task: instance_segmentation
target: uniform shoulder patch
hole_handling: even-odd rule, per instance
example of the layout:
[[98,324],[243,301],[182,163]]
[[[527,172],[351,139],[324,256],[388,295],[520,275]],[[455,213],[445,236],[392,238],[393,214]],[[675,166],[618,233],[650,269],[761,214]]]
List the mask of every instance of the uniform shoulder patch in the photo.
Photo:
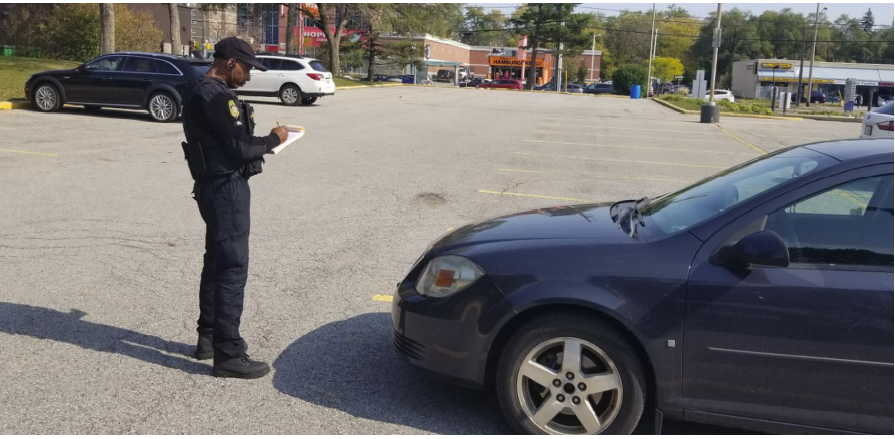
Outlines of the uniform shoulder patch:
[[233,118],[238,119],[239,117],[239,109],[234,100],[229,100],[228,104],[230,113]]

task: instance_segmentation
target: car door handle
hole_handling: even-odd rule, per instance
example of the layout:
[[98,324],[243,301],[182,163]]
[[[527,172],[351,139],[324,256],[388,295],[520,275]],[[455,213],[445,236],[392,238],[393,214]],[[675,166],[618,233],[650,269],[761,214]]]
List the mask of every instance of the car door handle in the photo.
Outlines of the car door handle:
[[110,77],[104,77],[101,79],[106,80],[110,80],[114,78]]
[[286,75],[284,73],[280,73],[279,75],[278,73],[278,76],[283,77]]
[[151,82],[153,80],[149,78],[143,78],[143,81],[147,82]]

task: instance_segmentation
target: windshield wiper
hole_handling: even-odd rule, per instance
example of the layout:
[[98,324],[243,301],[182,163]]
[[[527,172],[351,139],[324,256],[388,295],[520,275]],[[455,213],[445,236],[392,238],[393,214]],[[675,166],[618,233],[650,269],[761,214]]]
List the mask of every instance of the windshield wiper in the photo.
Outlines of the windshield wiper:
[[[628,218],[629,231],[628,233],[630,237],[636,236],[637,224],[641,226],[645,226],[645,224],[642,213],[640,210],[641,203],[644,203],[650,199],[648,197],[644,197],[634,202],[634,204],[629,210],[630,212]],[[636,217],[636,223],[635,220],[635,215]]]
[[634,200],[623,200],[615,203],[611,205],[609,210],[610,216],[612,221],[618,225],[619,225],[619,221],[622,215],[620,213],[617,209],[622,203],[637,202]]

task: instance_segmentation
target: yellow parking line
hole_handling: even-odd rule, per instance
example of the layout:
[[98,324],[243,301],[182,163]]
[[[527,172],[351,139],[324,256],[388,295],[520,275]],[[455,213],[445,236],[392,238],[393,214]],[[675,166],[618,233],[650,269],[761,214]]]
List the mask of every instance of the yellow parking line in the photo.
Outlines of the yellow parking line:
[[590,178],[601,179],[612,179],[635,180],[657,181],[690,183],[690,180],[684,180],[666,179],[642,177],[618,176],[604,176],[591,174],[563,173],[531,170],[511,169],[504,168],[499,171],[506,172],[531,173],[535,174],[558,175],[572,175]]
[[478,193],[509,196],[526,197],[530,198],[549,199],[565,201],[576,202],[590,202],[590,200],[577,199],[551,196],[539,195],[517,193],[507,192],[503,192],[483,190],[479,190]]
[[23,154],[38,155],[53,157],[58,157],[58,155],[57,154],[49,153],[45,153],[29,151],[14,150],[4,149],[0,149],[0,151],[6,152]]
[[747,141],[733,133],[727,130],[718,124],[712,124],[717,127],[723,132],[732,137],[738,141],[748,146],[762,155],[768,154],[768,151],[765,150]]
[[391,295],[374,295],[372,298],[373,301],[382,302],[392,302],[393,300],[393,296]]
[[727,169],[727,167],[714,166],[691,164],[687,164],[664,162],[647,161],[601,158],[577,156],[553,155],[522,152],[514,152],[514,154],[531,156],[557,158],[562,158],[583,160],[596,161],[619,162],[633,163],[650,164],[672,166],[718,169]]
[[538,140],[525,140],[523,142],[552,144],[571,145],[588,146],[612,148],[635,149],[657,150],[686,152],[703,153],[728,154],[735,155],[743,155],[752,156],[752,154],[731,152],[703,150],[697,149],[675,148],[653,147],[624,146],[614,145],[594,144],[570,142],[562,142]]

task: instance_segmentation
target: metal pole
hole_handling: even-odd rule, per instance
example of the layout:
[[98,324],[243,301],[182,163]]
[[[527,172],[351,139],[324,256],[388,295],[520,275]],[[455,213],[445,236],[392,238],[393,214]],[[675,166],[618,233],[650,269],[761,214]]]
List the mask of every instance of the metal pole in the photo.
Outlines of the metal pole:
[[[776,74],[777,66],[772,67],[772,90],[771,107],[772,111],[776,111],[776,105],[777,91],[775,75]],[[784,108],[785,110],[785,103]]]
[[817,38],[818,28],[818,22],[820,10],[820,3],[818,3],[815,17],[814,30],[814,36],[813,40],[812,49],[811,61],[809,69],[808,90],[808,95],[806,101],[806,107],[810,107],[811,94],[813,77],[813,66],[815,57],[816,49]]
[[718,38],[717,44],[713,51],[712,74],[711,83],[710,102],[713,103],[714,101],[714,95],[717,73],[718,46],[720,46],[721,12],[722,14],[722,4],[718,3],[717,13],[716,28],[716,38]]
[[804,66],[804,61],[806,48],[807,30],[807,26],[805,26],[803,30],[803,46],[800,61],[799,76],[797,86],[796,103],[797,108],[800,104],[804,89],[802,85]]
[[649,97],[648,93],[649,87],[651,83],[651,73],[652,59],[655,37],[655,26],[656,10],[655,3],[653,3],[653,9],[651,30],[650,47],[648,55],[648,73],[644,87],[645,92],[648,98]]
[[596,34],[593,35],[592,48],[592,59],[590,73],[590,79],[592,83],[594,80],[593,75],[594,67],[595,47],[595,42]]

